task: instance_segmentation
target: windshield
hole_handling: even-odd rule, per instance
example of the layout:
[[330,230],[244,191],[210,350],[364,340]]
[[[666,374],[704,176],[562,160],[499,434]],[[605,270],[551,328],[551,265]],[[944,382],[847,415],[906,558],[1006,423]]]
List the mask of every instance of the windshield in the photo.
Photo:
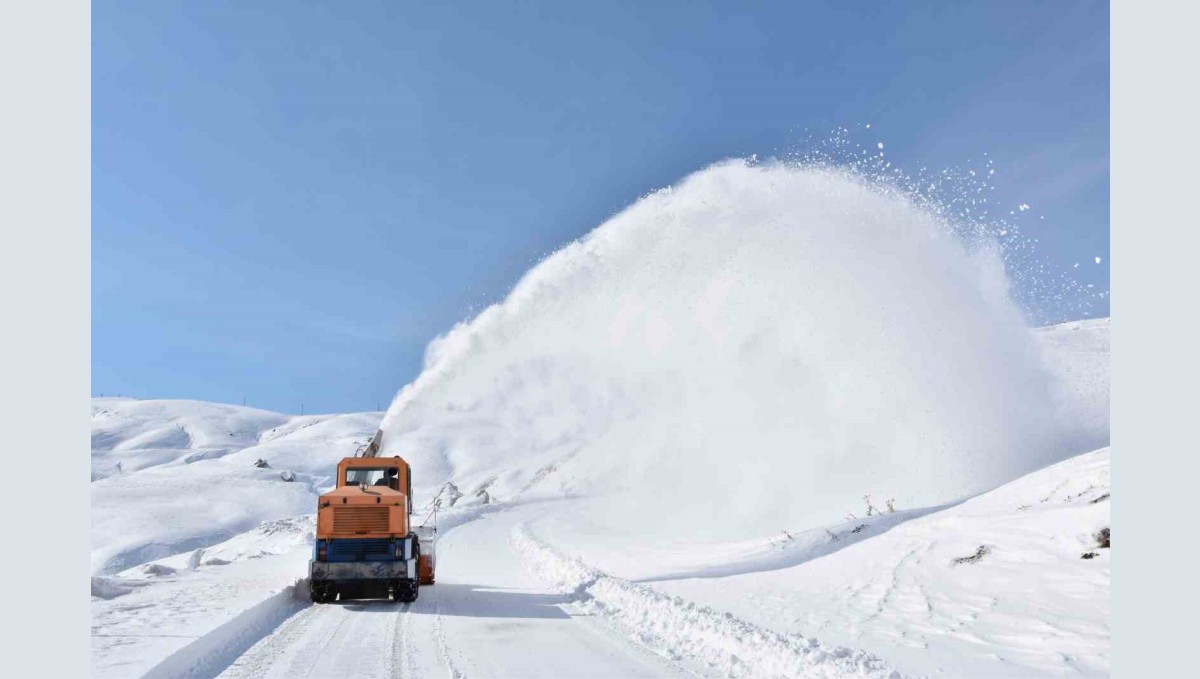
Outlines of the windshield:
[[356,486],[364,483],[369,486],[388,486],[398,491],[398,469],[394,467],[386,468],[367,468],[359,467],[346,470],[345,485],[350,486]]

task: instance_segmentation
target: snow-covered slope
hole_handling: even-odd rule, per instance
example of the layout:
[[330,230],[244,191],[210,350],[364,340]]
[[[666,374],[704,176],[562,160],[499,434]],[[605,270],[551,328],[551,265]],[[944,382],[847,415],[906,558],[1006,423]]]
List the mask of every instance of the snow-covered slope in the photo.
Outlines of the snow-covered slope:
[[[293,417],[244,407],[189,401],[116,399],[102,398],[93,402],[92,497],[92,572],[113,573],[166,556],[216,544],[265,521],[312,512],[319,486],[330,483],[336,462],[370,438],[381,420],[378,413]],[[295,474],[295,482],[283,481],[284,470]],[[268,468],[255,467],[257,459],[267,460]]]
[[196,401],[143,400],[127,398],[96,398],[92,405],[92,479],[103,478],[117,472],[131,472],[164,464],[189,463],[205,459],[214,459],[255,444],[261,432],[280,425],[288,420],[287,416],[256,409]]
[[864,515],[840,524],[779,535],[764,544],[743,543],[715,553],[701,545],[643,545],[631,535],[617,548],[569,511],[550,514],[531,525],[532,532],[561,551],[619,577],[643,580],[657,591],[700,604],[785,635],[799,634],[876,653],[906,675],[996,677],[1107,675],[1109,669],[1111,576],[1107,529],[1111,526],[1109,450],[1104,448],[1043,469],[960,504],[930,512]]

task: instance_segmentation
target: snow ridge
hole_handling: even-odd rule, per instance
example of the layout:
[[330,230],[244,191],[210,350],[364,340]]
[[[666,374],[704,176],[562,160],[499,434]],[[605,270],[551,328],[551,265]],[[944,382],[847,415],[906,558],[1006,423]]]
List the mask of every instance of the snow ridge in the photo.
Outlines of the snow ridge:
[[156,679],[216,676],[240,656],[296,612],[309,605],[306,577],[247,610],[167,657],[143,675],[143,679]]
[[635,641],[658,653],[674,659],[691,658],[702,662],[731,677],[805,677],[824,678],[865,677],[884,679],[901,679],[902,675],[877,657],[860,650],[822,644],[818,640],[798,635],[782,635],[704,606],[662,594],[642,585],[608,575],[589,566],[580,560],[562,555],[533,536],[526,525],[517,525],[511,537],[517,552],[529,556],[528,565],[536,574],[567,592],[574,592],[578,603],[627,631]]

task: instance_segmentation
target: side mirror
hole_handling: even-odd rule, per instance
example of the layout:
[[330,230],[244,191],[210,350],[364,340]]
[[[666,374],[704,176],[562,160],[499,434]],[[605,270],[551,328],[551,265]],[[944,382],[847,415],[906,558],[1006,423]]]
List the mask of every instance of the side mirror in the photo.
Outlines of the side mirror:
[[367,488],[367,483],[365,482],[360,482],[359,486],[360,490],[361,491],[365,492]]

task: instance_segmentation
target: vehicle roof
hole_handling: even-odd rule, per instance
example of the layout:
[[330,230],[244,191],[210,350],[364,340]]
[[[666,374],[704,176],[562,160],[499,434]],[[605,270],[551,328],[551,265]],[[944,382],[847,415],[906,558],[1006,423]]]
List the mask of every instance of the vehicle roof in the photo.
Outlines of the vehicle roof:
[[[333,497],[363,497],[364,493],[358,485],[343,485],[331,489],[321,494],[321,498],[327,499]],[[393,489],[387,486],[368,486],[368,492],[364,495],[372,495],[384,497],[390,497],[397,496],[402,497],[405,495],[404,491]]]
[[408,463],[398,456],[390,457],[362,457],[344,458],[339,464],[339,466],[354,467],[385,467],[398,465],[407,467]]

